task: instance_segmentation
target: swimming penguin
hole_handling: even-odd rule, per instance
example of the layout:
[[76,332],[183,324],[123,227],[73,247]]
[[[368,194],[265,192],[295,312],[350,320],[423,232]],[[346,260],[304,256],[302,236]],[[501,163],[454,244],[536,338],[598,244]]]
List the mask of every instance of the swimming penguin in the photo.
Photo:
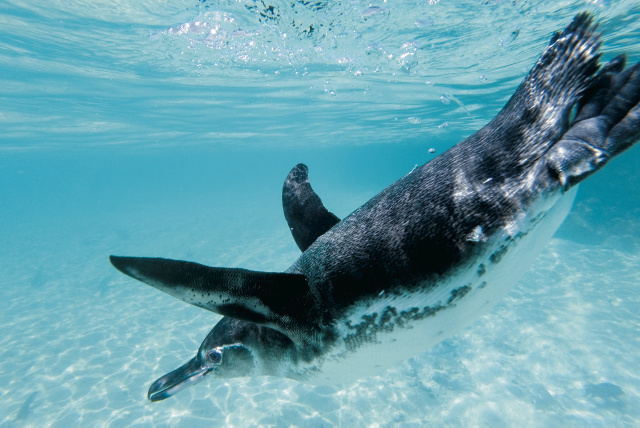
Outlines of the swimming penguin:
[[267,273],[234,268],[209,267],[195,263],[158,258],[111,257],[112,264],[122,272],[182,300],[225,316],[209,333],[193,360],[152,383],[147,397],[152,401],[162,400],[205,377],[275,375],[313,383],[342,383],[381,372],[385,368],[417,355],[479,317],[509,291],[548,242],[569,211],[579,183],[640,139],[640,63],[626,69],[623,55],[599,67],[600,38],[589,14],[578,14],[566,29],[553,35],[550,44],[501,112],[486,126],[446,152],[398,180],[341,221],[327,210],[309,184],[307,167],[299,164],[289,173],[283,188],[284,214],[302,254],[284,273]]

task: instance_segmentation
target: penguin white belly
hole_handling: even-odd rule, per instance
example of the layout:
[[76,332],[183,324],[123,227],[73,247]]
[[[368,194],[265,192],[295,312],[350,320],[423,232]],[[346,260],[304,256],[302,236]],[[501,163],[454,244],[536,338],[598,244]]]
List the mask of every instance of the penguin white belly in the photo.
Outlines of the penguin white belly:
[[356,307],[337,327],[341,338],[338,344],[322,358],[320,363],[311,368],[306,381],[315,384],[327,384],[346,383],[368,376],[380,374],[387,368],[420,354],[455,333],[484,314],[503,298],[522,276],[546,246],[569,212],[577,191],[576,187],[563,195],[557,195],[544,201],[518,224],[518,231],[505,231],[491,239],[491,245],[464,270],[460,270],[428,292],[414,293],[385,297],[383,292],[372,305]]

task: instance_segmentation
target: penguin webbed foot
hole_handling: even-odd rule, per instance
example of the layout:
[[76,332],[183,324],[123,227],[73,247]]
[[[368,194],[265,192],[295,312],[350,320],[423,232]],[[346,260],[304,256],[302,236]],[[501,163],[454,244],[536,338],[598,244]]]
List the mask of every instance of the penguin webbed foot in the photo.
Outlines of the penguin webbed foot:
[[589,88],[578,103],[576,115],[569,129],[551,149],[546,157],[549,170],[559,181],[564,190],[580,182],[605,165],[608,160],[623,152],[640,139],[640,62],[624,70],[626,60],[624,55],[620,55],[604,65]]

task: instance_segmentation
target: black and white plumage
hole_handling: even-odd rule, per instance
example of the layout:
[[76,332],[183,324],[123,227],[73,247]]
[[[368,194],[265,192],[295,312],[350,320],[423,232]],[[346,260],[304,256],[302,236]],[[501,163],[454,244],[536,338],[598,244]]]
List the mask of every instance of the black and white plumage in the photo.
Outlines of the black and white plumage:
[[221,377],[259,375],[284,376],[314,383],[341,382],[380,372],[384,368],[413,356],[459,330],[493,305],[514,285],[566,217],[575,195],[576,185],[640,139],[640,64],[626,68],[623,55],[598,68],[600,40],[589,14],[577,15],[565,30],[555,34],[546,50],[501,112],[486,126],[438,157],[397,181],[341,221],[327,210],[309,184],[306,165],[298,165],[289,173],[283,189],[284,214],[302,254],[285,273],[254,272],[241,269],[214,268],[188,262],[155,258],[111,257],[112,264],[124,273],[194,305],[225,315],[207,336],[193,360],[154,382],[149,391],[151,401],[162,400],[208,375]]

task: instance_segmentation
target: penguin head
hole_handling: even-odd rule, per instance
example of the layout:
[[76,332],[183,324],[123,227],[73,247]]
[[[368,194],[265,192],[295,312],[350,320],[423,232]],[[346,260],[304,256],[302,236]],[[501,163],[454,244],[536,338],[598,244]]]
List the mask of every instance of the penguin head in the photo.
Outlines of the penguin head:
[[182,390],[199,382],[206,377],[228,378],[233,377],[250,376],[254,371],[255,363],[252,351],[240,341],[241,337],[237,337],[233,330],[233,322],[220,322],[209,333],[201,345],[196,356],[182,366],[165,375],[153,382],[148,391],[148,399],[153,402],[163,400],[174,395]]

